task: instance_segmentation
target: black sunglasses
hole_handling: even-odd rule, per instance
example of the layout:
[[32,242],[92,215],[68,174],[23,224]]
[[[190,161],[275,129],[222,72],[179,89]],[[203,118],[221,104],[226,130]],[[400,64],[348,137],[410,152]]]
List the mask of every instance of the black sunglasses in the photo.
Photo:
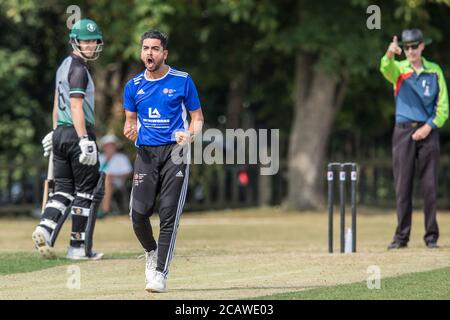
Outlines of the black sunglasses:
[[415,43],[417,44],[408,45],[404,45],[403,47],[404,51],[408,51],[411,47],[411,49],[415,50],[419,47],[420,43]]

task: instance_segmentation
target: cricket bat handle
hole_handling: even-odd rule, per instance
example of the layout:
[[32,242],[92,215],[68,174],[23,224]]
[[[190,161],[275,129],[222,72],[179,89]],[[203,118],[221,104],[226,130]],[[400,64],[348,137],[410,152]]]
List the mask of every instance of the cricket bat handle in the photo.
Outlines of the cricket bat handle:
[[51,152],[49,158],[48,170],[47,174],[47,178],[44,183],[44,189],[42,203],[42,212],[44,212],[45,206],[48,200],[49,193],[51,185],[52,184],[53,184],[54,177],[53,166],[53,152]]

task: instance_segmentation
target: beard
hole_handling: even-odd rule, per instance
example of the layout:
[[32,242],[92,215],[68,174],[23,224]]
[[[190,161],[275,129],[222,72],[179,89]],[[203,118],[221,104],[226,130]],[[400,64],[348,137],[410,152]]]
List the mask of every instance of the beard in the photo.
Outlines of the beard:
[[158,64],[154,64],[153,67],[147,69],[151,72],[155,72],[159,70],[161,66],[162,63]]

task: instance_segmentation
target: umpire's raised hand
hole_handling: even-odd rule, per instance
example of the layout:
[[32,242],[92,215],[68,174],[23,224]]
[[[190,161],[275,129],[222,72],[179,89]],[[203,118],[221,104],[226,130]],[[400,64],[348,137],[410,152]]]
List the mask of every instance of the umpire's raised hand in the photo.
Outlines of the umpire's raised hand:
[[401,55],[402,51],[402,50],[398,44],[397,36],[394,36],[392,41],[389,46],[387,51],[386,54],[389,59],[391,59],[395,56],[393,55]]

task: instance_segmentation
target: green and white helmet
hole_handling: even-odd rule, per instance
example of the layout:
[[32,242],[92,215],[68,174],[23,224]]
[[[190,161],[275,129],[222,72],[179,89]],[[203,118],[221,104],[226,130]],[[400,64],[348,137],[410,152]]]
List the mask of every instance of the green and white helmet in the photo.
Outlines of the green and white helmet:
[[[88,19],[81,19],[75,23],[69,35],[71,44],[74,50],[80,52],[83,57],[87,60],[96,60],[99,56],[103,48],[103,42],[102,33],[95,21]],[[79,40],[97,40],[97,46],[94,53],[93,57],[86,57],[80,47]]]

